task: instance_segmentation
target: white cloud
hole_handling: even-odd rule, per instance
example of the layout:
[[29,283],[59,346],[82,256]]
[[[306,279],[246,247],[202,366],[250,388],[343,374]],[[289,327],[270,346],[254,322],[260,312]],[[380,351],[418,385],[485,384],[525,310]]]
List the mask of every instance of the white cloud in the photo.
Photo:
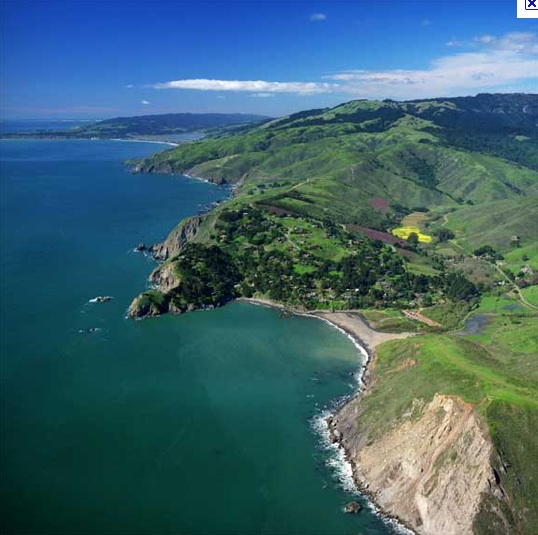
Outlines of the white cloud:
[[474,40],[478,42],[486,45],[492,43],[495,39],[493,36],[489,35],[482,35],[484,36],[479,36],[474,38]]
[[[538,63],[535,55],[538,51],[538,46],[535,35],[530,33],[511,33],[500,37],[485,35],[474,38],[474,51],[458,53],[441,57],[431,62],[430,67],[423,69],[404,69],[380,71],[353,70],[326,77],[336,82],[345,83],[340,89],[352,95],[374,98],[416,98],[440,96],[450,96],[489,91],[506,91],[522,82],[538,82]],[[452,41],[449,46],[464,46],[458,42]]]
[[125,86],[126,88],[130,89],[134,88],[134,85],[133,84],[129,84]]
[[519,52],[525,54],[538,54],[538,35],[528,32],[512,32],[500,37],[485,35],[474,39],[490,48],[497,50]]
[[142,100],[141,103],[141,104],[145,105],[149,105],[150,103],[150,102],[146,100]]
[[426,26],[430,26],[432,23],[432,21],[428,19],[423,19],[421,23],[421,26],[426,27]]
[[267,93],[288,93],[303,94],[326,93],[334,91],[337,87],[335,84],[327,83],[303,82],[272,82],[259,80],[255,81],[222,80],[206,79],[186,79],[155,84],[150,87],[157,89],[184,89],[208,91],[227,91],[244,92]]
[[461,41],[454,39],[451,40],[445,43],[447,47],[460,47],[464,46],[465,43]]
[[310,15],[310,21],[318,22],[319,21],[323,21],[327,20],[327,18],[326,14],[322,13],[314,13]]
[[466,42],[453,39],[446,44],[450,47],[465,47],[431,61],[427,67],[420,69],[364,70],[356,69],[325,76],[323,82],[288,82],[199,79],[188,79],[165,82],[148,86],[156,89],[174,89],[229,92],[247,92],[257,98],[265,98],[279,94],[311,95],[332,93],[360,98],[385,98],[406,99],[466,95],[482,92],[507,91],[517,91],[535,84],[538,90],[538,39],[534,33],[514,32],[502,36],[482,35]]
[[474,37],[471,41],[466,41],[458,40],[454,38],[445,44],[450,47],[466,47],[473,50],[486,50],[491,49],[500,50],[517,51],[526,54],[531,54],[538,53],[538,35],[528,32],[511,32],[499,37],[487,34]]

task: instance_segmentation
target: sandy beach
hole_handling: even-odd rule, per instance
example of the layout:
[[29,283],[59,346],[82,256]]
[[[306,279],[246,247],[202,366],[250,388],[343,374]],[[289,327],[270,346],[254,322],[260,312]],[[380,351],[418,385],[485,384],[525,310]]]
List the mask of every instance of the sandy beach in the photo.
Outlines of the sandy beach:
[[401,339],[413,336],[413,333],[389,333],[379,332],[371,328],[366,321],[358,312],[352,311],[341,311],[337,312],[323,311],[303,311],[294,309],[265,299],[251,298],[240,298],[236,301],[246,302],[279,309],[294,314],[312,317],[317,317],[334,325],[348,334],[362,346],[367,350],[371,357],[377,346],[387,341],[395,339]]
[[332,312],[324,311],[318,311],[308,315],[319,317],[326,320],[340,328],[362,343],[368,351],[373,351],[379,345],[389,340],[406,338],[413,335],[413,333],[389,333],[379,332],[371,328],[359,313],[351,311]]

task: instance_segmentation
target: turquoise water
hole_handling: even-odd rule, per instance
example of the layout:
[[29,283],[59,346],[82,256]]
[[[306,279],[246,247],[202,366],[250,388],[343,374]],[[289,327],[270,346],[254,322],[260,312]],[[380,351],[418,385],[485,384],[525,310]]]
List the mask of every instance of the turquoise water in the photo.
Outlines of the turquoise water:
[[[343,515],[341,508],[352,496],[343,490],[332,469],[326,466],[328,456],[312,427],[312,418],[336,398],[353,392],[358,353],[349,340],[322,322],[307,318],[281,318],[276,311],[239,302],[215,311],[138,321],[125,320],[125,312],[133,296],[144,288],[153,261],[132,249],[139,242],[158,242],[181,219],[226,196],[225,189],[182,177],[130,175],[120,163],[128,158],[145,156],[163,147],[150,144],[101,141],[24,141],[0,142],[1,334],[1,532],[8,534],[283,534],[376,535],[390,533],[389,528],[367,510],[356,516]],[[98,294],[115,296],[110,303],[87,303]]]

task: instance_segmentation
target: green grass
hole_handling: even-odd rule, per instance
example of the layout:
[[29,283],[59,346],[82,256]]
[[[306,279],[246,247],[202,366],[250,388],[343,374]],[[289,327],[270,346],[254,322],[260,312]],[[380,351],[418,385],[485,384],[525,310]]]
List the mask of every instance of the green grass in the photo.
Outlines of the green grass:
[[476,376],[473,369],[461,365],[464,341],[460,340],[452,340],[448,335],[424,335],[417,338],[387,342],[378,348],[374,371],[375,387],[362,399],[361,425],[367,430],[370,441],[380,436],[397,423],[407,411],[412,408],[414,400],[420,400],[424,403],[429,403],[438,392],[462,396],[467,401],[480,403],[486,396],[481,379]]
[[538,331],[536,327],[536,317],[530,316],[523,317],[513,316],[492,316],[488,326],[479,334],[467,336],[467,338],[478,343],[487,348],[491,355],[495,358],[496,364],[507,375],[526,381],[534,380],[538,385],[538,359],[534,358],[538,353]]
[[[534,498],[538,493],[538,479],[536,469],[538,465],[538,358],[538,333],[535,316],[520,317],[492,315],[488,325],[481,334],[465,337],[450,335],[423,335],[413,338],[388,342],[379,346],[373,372],[372,388],[361,401],[360,427],[370,443],[406,418],[418,418],[422,413],[422,408],[438,393],[457,396],[470,403],[475,404],[487,425],[495,448],[491,461],[501,478],[503,487],[509,496],[509,502],[499,501],[491,495],[485,495],[481,513],[476,520],[475,533],[533,533],[538,526],[538,504]],[[381,314],[372,311],[364,314],[377,323],[392,317],[391,311]],[[501,528],[495,511],[504,508],[504,514],[511,526],[508,532]],[[492,300],[485,305],[493,305]]]
[[420,275],[420,274],[430,276],[438,275],[439,271],[428,265],[424,263],[416,263],[412,262],[406,264],[406,270],[412,273]]
[[440,324],[443,330],[455,330],[461,328],[463,325],[463,321],[471,309],[471,305],[464,301],[459,302],[446,302],[425,308],[421,311],[424,315]]
[[503,296],[494,296],[490,295],[488,296],[483,296],[478,307],[475,311],[477,313],[509,315],[528,312],[526,308],[517,300]]
[[532,286],[524,288],[521,291],[526,300],[530,302],[532,304],[536,306],[538,306],[538,285],[534,285],[536,286]]
[[309,265],[304,266],[299,264],[295,264],[293,268],[295,272],[296,273],[300,275],[308,273],[312,273],[317,269],[313,266],[309,266]]
[[482,245],[490,245],[508,255],[512,255],[516,258],[526,253],[519,251],[514,251],[511,244],[511,237],[515,235],[520,236],[522,247],[532,252],[532,257],[536,258],[537,237],[536,232],[536,213],[538,213],[538,196],[535,192],[528,195],[512,199],[503,199],[486,204],[462,208],[449,215],[447,227],[456,233],[456,240],[466,251],[471,252]]
[[400,311],[393,309],[378,310],[370,309],[363,309],[359,311],[367,320],[374,329],[381,332],[391,332],[395,333],[404,332],[421,332],[425,330],[426,326],[419,322],[411,320],[403,315]]
[[479,534],[528,534],[538,532],[538,505],[536,499],[538,492],[538,479],[537,475],[538,459],[538,419],[536,415],[536,409],[514,404],[510,404],[499,402],[492,402],[487,407],[484,412],[495,451],[492,461],[501,480],[502,485],[510,500],[510,507],[503,501],[498,504],[512,526],[507,531],[500,526],[492,530],[491,526],[496,524],[494,518],[482,523],[479,515],[476,523],[482,528],[474,530]]
[[538,271],[538,241],[535,242],[523,247],[514,248],[505,254],[505,265],[515,273],[519,272],[522,267],[526,266],[530,266],[535,272]]

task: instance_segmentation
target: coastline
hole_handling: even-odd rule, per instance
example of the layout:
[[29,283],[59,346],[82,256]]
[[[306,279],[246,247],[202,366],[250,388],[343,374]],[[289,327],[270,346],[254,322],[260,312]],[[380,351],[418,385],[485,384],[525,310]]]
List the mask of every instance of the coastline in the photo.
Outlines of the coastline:
[[370,494],[358,476],[359,471],[349,459],[349,453],[341,441],[335,440],[332,424],[338,411],[361,395],[368,387],[370,367],[375,359],[375,349],[381,344],[390,340],[407,338],[415,335],[415,333],[383,333],[373,330],[364,318],[357,311],[341,311],[337,312],[321,311],[302,311],[263,298],[239,298],[234,301],[272,308],[291,315],[316,318],[326,323],[348,337],[356,347],[360,356],[360,368],[356,377],[358,385],[357,389],[352,395],[335,401],[334,407],[313,418],[313,427],[320,436],[325,449],[332,452],[334,458],[329,461],[330,466],[338,473],[345,490],[359,495],[365,499],[369,508],[395,531],[404,535],[415,535],[414,531],[409,528],[398,518],[392,516],[375,503],[375,497]]
[[296,309],[272,301],[267,299],[257,298],[246,298],[242,297],[235,300],[237,301],[260,305],[278,309],[289,313],[295,315],[318,318],[328,323],[342,331],[363,347],[366,352],[370,353],[370,359],[374,356],[375,348],[384,342],[395,339],[403,339],[414,335],[416,333],[386,333],[377,331],[370,327],[367,321],[361,316],[359,312],[353,310],[332,312],[328,311],[309,311]]

